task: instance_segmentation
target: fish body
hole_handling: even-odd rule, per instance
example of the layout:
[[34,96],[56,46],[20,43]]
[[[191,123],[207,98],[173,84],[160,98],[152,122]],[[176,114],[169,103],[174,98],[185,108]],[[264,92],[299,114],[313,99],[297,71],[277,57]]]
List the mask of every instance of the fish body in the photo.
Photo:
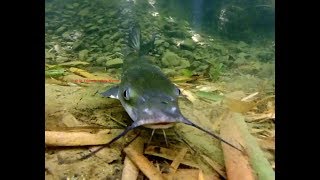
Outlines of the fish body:
[[129,131],[137,127],[142,126],[153,129],[164,129],[172,127],[176,123],[183,123],[197,128],[205,132],[231,146],[239,150],[238,148],[214,134],[193,123],[182,115],[178,105],[178,98],[180,94],[180,90],[163,74],[160,68],[152,64],[144,54],[148,52],[148,48],[153,45],[154,38],[148,43],[149,47],[142,47],[145,49],[141,49],[141,35],[139,26],[135,26],[131,31],[129,35],[129,46],[131,50],[124,62],[122,75],[120,84],[101,94],[104,96],[118,99],[133,121],[134,122],[120,134],[112,140],[109,144],[115,141],[124,135]]

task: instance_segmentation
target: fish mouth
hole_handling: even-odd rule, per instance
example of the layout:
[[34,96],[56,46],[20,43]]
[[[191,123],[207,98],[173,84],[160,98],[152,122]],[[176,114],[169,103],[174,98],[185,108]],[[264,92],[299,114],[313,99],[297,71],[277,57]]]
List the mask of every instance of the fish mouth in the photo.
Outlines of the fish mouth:
[[[161,110],[157,109],[159,110],[153,110],[151,111],[152,113],[149,111],[145,111],[142,113],[138,115],[140,115],[138,119],[137,118],[138,124],[147,128],[156,129],[165,129],[169,128],[173,126],[177,123],[179,122],[179,120],[182,116],[179,111],[174,113]],[[145,112],[149,112],[149,113],[145,113]]]
[[158,116],[156,117],[142,118],[137,121],[138,124],[147,128],[156,129],[165,129],[169,128],[173,126],[178,122],[178,118],[175,118],[167,115],[161,114],[157,114]]
[[142,125],[147,128],[154,129],[165,129],[173,127],[175,124],[175,122],[163,122],[159,123],[150,124]]

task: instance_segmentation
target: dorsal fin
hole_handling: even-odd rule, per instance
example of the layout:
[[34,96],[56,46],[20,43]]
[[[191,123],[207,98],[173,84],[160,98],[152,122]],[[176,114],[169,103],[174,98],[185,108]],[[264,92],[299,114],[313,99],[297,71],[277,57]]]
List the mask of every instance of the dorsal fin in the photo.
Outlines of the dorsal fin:
[[131,30],[129,34],[129,40],[128,44],[132,51],[135,52],[139,53],[140,51],[141,35],[140,27],[139,25],[135,25]]

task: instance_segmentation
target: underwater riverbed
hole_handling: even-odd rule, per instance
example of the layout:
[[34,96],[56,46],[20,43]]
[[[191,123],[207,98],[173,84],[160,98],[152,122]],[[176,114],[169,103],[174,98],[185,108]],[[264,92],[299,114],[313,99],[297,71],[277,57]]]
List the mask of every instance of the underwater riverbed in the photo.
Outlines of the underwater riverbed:
[[[254,23],[238,29],[230,28],[238,24],[221,25],[219,18],[223,9],[237,9],[240,17],[245,21],[248,14],[240,16],[243,12],[247,5],[216,3],[213,9],[205,9],[202,16],[195,16],[188,7],[194,7],[191,2],[186,4],[184,9],[178,3],[166,4],[162,1],[141,0],[137,1],[120,1],[52,0],[46,2],[46,60],[45,108],[46,150],[45,157],[46,179],[120,179],[125,176],[123,170],[127,168],[128,155],[133,148],[140,152],[136,157],[145,157],[152,167],[145,165],[145,169],[153,169],[168,179],[172,177],[194,179],[228,179],[232,177],[228,171],[230,157],[235,157],[234,161],[245,163],[245,159],[235,156],[234,152],[214,138],[195,128],[182,124],[177,124],[172,128],[165,131],[168,142],[167,147],[162,130],[157,130],[148,144],[152,130],[142,127],[137,128],[91,157],[70,163],[69,159],[79,159],[83,154],[110,140],[124,130],[132,121],[118,100],[102,97],[100,93],[119,83],[123,64],[126,59],[126,51],[128,32],[133,23],[140,23],[143,41],[148,42],[156,33],[155,46],[147,56],[151,62],[160,67],[164,73],[181,91],[179,105],[183,115],[202,127],[246,148],[258,154],[261,159],[250,159],[251,168],[256,172],[260,170],[269,174],[268,168],[275,169],[274,155],[275,149],[275,94],[274,90],[275,78],[275,46],[272,32],[260,32]],[[141,137],[142,145],[133,147],[132,142],[137,136]],[[144,179],[147,173],[139,171],[137,179]],[[258,13],[269,13],[270,9],[260,9]],[[211,12],[215,12],[217,18],[207,17]],[[238,123],[239,129],[235,128],[232,122]],[[236,33],[241,32],[238,36],[225,34]],[[229,15],[230,22],[235,16]],[[250,137],[245,133],[249,131]],[[272,179],[272,174],[268,177]]]

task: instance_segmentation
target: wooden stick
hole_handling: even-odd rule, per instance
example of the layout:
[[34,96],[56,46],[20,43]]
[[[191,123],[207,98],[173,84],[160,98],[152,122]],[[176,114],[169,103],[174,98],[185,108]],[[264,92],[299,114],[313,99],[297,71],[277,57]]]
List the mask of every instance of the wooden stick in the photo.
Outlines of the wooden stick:
[[201,155],[205,160],[208,164],[210,164],[211,167],[220,175],[226,179],[227,179],[226,172],[225,173],[225,168],[220,165],[208,157],[204,155]]
[[[123,168],[121,180],[136,180],[139,174],[139,170],[137,166],[135,166],[133,162],[132,162],[128,156],[126,156],[124,162],[124,168]],[[135,149],[137,152],[142,154],[143,152],[144,143],[141,137],[137,137],[129,146],[131,147],[129,148]]]
[[245,147],[248,157],[235,150],[224,144],[222,144],[225,160],[228,179],[232,180],[235,179],[244,179],[248,180],[252,179],[258,179],[271,180],[275,179],[275,175],[270,164],[265,158],[255,139],[250,134],[244,121],[244,117],[238,113],[230,113],[224,121],[222,121],[221,128],[221,136],[226,139],[233,140],[233,142],[237,141]]
[[[178,169],[177,172],[175,172],[174,176],[173,176],[175,180],[198,180],[199,174],[199,170],[197,169]],[[164,176],[167,180],[171,178],[172,178],[171,174],[164,174]]]
[[79,146],[96,145],[100,145],[105,144],[109,142],[116,136],[123,131],[119,129],[98,129],[100,130],[95,130],[95,132],[85,131],[87,130],[79,131],[72,131],[74,130],[66,131],[45,131],[45,144],[48,146]]
[[164,179],[159,170],[153,166],[153,164],[144,156],[140,153],[138,152],[134,149],[130,147],[126,147],[125,149],[124,147],[124,151],[130,159],[149,179],[154,180],[164,180]]
[[128,126],[124,123],[119,121],[110,115],[108,114],[104,114],[107,116],[112,120],[117,123],[123,126],[123,127],[127,127]]
[[184,148],[182,148],[171,164],[170,173],[175,173],[177,170],[181,162],[186,154],[188,150],[185,146]]
[[[225,160],[226,168],[228,179],[233,180],[239,179],[254,180],[255,178],[254,173],[251,167],[247,158],[239,152],[237,152],[223,144],[222,145]],[[230,113],[229,113],[221,124],[220,135],[225,139],[233,140],[230,142],[238,142],[243,145],[243,140],[240,135],[237,128],[234,126],[233,121],[231,118]]]
[[[170,160],[174,160],[177,155],[177,152],[170,149],[157,146],[147,146],[149,147],[145,148],[144,154],[160,157]],[[188,166],[196,168],[200,168],[198,164],[192,160],[192,159],[188,153],[186,156],[180,163]]]
[[[175,176],[177,176],[176,172],[180,164],[184,157],[187,152],[188,149],[184,147],[185,148],[182,148],[174,159],[170,166],[170,173],[168,174],[166,178],[169,180],[173,180],[174,178],[178,178]],[[198,175],[198,172],[197,173]]]
[[221,180],[221,178],[217,175],[219,174],[214,175],[216,174],[206,174],[201,170],[199,170],[198,180]]

